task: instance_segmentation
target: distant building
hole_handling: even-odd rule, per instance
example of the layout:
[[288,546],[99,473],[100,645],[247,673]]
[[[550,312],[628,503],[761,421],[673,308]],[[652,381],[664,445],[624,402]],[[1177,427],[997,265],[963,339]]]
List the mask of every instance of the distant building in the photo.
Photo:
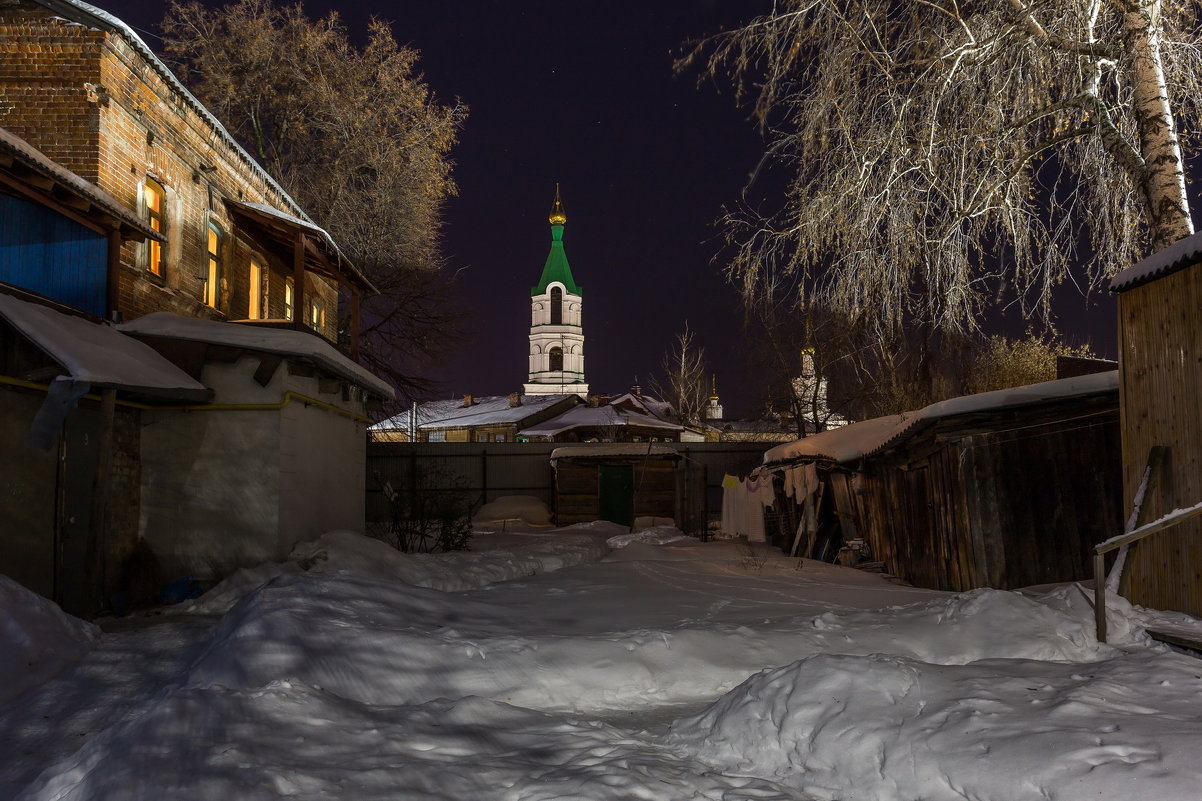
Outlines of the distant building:
[[704,416],[706,421],[717,421],[723,419],[724,415],[724,409],[721,403],[716,387],[716,376],[711,378],[711,391],[705,411]]
[[417,404],[404,412],[372,426],[369,431],[372,441],[397,442],[516,442],[523,429],[554,417],[583,403],[577,395],[522,395],[514,393],[507,396],[482,396],[464,395],[462,400],[431,401]]
[[582,324],[582,289],[574,280],[564,249],[563,237],[566,218],[557,187],[555,201],[549,217],[552,236],[551,247],[538,283],[531,291],[531,324],[529,338],[529,377],[523,388],[524,395],[551,395],[574,394],[584,398],[589,394],[584,371],[584,338]]

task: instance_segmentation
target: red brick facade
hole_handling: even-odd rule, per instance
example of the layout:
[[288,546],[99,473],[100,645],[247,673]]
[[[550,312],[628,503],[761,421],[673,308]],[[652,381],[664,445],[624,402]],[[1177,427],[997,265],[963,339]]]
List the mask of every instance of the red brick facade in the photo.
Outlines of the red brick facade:
[[[28,141],[52,159],[103,188],[127,206],[145,216],[142,187],[149,177],[165,188],[165,268],[161,278],[147,270],[147,244],[127,243],[122,247],[118,309],[127,320],[158,311],[222,320],[242,320],[250,314],[250,261],[257,254],[265,268],[267,307],[263,316],[275,319],[285,318],[285,283],[292,271],[289,253],[272,252],[235,228],[223,200],[259,202],[299,217],[297,206],[206,116],[200,113],[161,73],[162,65],[151,62],[121,34],[69,22],[30,0],[0,0],[0,125]],[[208,263],[208,230],[211,222],[225,234],[222,257],[226,282],[215,309],[204,304],[204,284]],[[318,299],[325,309],[324,337],[336,341],[338,293],[333,283],[309,274],[306,279],[305,298]],[[308,322],[308,315],[298,309],[295,316]]]

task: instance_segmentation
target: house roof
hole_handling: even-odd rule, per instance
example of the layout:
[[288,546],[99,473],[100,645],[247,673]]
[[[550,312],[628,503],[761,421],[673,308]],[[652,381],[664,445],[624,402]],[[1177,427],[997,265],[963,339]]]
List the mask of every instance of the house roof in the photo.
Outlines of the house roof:
[[868,420],[824,432],[772,448],[764,454],[763,464],[772,464],[810,458],[846,463],[884,451],[940,421],[962,415],[1026,407],[1043,403],[1113,393],[1118,391],[1118,371],[1110,371],[954,398],[932,404],[920,410]]
[[61,378],[89,384],[94,388],[110,388],[177,402],[206,402],[212,397],[212,392],[145,344],[122,334],[112,324],[61,312],[47,306],[0,293],[0,316],[67,372]]
[[120,36],[128,42],[160,77],[185,100],[190,107],[209,124],[223,142],[266,183],[278,193],[298,216],[305,217],[304,211],[265,169],[243,149],[218,119],[195,97],[132,29],[116,16],[96,6],[81,0],[34,0],[41,5],[66,19]]
[[1120,272],[1110,280],[1109,289],[1114,292],[1123,292],[1185,268],[1199,261],[1202,256],[1202,232],[1180,240],[1142,260],[1133,266]]
[[391,386],[340,352],[326,340],[315,334],[297,330],[269,328],[184,317],[166,312],[156,312],[117,326],[120,332],[136,336],[201,342],[306,359],[330,373],[351,381],[376,396],[390,399],[396,396]]
[[[478,426],[517,424],[538,413],[546,410],[569,399],[579,401],[578,396],[571,394],[555,395],[522,395],[518,406],[510,406],[510,396],[486,396],[474,397],[471,406],[464,406],[462,398],[420,403],[417,408],[418,428],[424,430],[432,430]],[[403,430],[409,428],[409,412],[404,412],[372,426],[372,430]]]
[[[15,173],[14,165],[20,165],[22,172],[50,179],[51,186],[32,188],[21,193],[32,197],[45,196],[54,199],[55,192],[66,193],[78,200],[86,201],[82,208],[77,203],[72,207],[84,215],[100,217],[107,226],[118,229],[124,238],[143,240],[147,238],[164,241],[164,237],[149,227],[145,222],[106,191],[55,162],[22,138],[0,127],[0,165]],[[18,175],[17,180],[30,184]]]
[[665,401],[661,401],[645,395],[638,395],[628,392],[610,399],[609,405],[616,406],[622,406],[628,404],[632,407],[645,413],[670,422],[674,412],[671,404]]
[[519,431],[520,436],[553,436],[572,429],[619,426],[637,426],[672,431],[682,431],[683,427],[652,416],[626,410],[609,405],[595,407],[581,406],[570,409],[555,417]]

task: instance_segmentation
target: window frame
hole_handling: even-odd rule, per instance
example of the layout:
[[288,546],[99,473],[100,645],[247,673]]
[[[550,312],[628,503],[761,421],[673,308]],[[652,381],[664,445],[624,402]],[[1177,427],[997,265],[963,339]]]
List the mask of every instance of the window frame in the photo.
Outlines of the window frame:
[[223,229],[215,222],[211,220],[207,223],[206,251],[207,255],[205,279],[202,288],[202,300],[206,306],[220,311],[221,282],[224,277],[225,265],[226,235]]
[[549,349],[548,354],[548,369],[552,371],[564,372],[564,349],[557,345]]
[[[151,176],[146,176],[142,185],[142,201],[148,226],[166,239],[168,235],[167,228],[167,215],[166,211],[167,197],[166,187],[158,180]],[[159,279],[164,279],[166,271],[166,241],[161,242],[147,238],[146,243],[146,272]],[[152,197],[158,200],[156,204],[151,203]]]

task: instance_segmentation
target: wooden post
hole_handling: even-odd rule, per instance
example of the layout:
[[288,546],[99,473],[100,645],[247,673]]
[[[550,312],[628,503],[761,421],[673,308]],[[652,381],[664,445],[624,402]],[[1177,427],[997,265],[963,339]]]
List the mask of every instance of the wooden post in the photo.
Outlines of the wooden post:
[[1099,643],[1105,643],[1107,636],[1106,605],[1105,598],[1105,553],[1094,553],[1094,598],[1096,635]]
[[293,315],[293,322],[306,326],[307,310],[305,303],[305,234],[299,230],[295,234],[293,249],[294,308]]
[[111,508],[111,495],[116,389],[106,388],[101,391],[100,428],[97,439],[98,451],[92,493],[85,561],[90,591],[94,594],[93,598],[103,599],[105,593],[107,550],[109,546],[109,527]]
[[350,329],[349,333],[350,337],[350,354],[352,359],[357,361],[359,354],[359,343],[361,320],[360,322],[361,297],[361,293],[359,289],[351,286],[351,306]]
[[115,322],[119,311],[120,263],[122,240],[119,229],[111,229],[107,235],[106,290],[106,297],[105,316]]

